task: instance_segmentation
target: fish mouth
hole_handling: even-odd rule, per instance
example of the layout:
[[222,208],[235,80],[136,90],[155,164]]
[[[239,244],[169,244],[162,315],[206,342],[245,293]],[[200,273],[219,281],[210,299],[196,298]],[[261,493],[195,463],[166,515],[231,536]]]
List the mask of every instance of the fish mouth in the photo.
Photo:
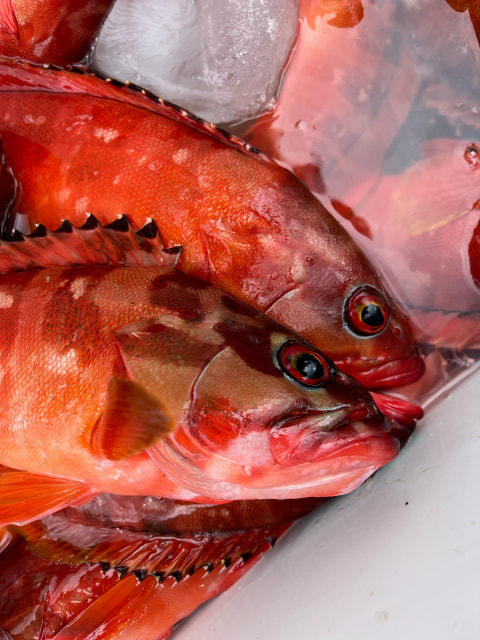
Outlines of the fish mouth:
[[[353,454],[353,448],[360,458],[369,455],[372,445],[379,446],[379,456],[390,455],[386,450],[391,450],[391,459],[398,453],[399,445],[397,438],[390,433],[390,425],[374,404],[352,408],[343,408],[327,412],[311,412],[302,416],[297,415],[284,419],[272,428],[270,438],[270,449],[277,463],[284,467],[317,462],[339,456]],[[362,456],[362,446],[365,450]]]
[[425,372],[425,362],[417,352],[403,359],[394,360],[378,365],[372,364],[370,367],[368,361],[361,361],[363,368],[359,369],[346,362],[336,361],[337,366],[343,371],[351,375],[369,390],[375,390],[388,389],[393,387],[402,386],[413,383],[420,379]]

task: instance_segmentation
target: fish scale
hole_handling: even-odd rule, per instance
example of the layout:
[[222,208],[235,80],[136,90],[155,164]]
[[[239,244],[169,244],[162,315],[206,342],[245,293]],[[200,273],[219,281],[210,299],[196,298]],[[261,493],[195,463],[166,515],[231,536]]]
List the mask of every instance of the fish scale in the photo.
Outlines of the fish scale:
[[[295,176],[233,136],[134,85],[99,78],[79,67],[69,71],[4,60],[0,66],[0,106],[4,115],[0,128],[6,164],[21,187],[16,209],[32,225],[41,224],[56,230],[65,218],[80,226],[91,213],[106,225],[125,213],[135,228],[140,228],[151,219],[156,222],[165,246],[183,245],[178,265],[180,271],[206,279],[290,327],[325,352],[344,370],[372,389],[388,388],[414,381],[422,375],[424,368],[405,316],[394,303],[368,261],[345,231]],[[362,287],[368,287],[371,303],[387,314],[378,326],[366,326],[350,301]]]
[[[16,233],[13,241],[0,243],[0,283],[15,284],[11,300],[5,292],[5,335],[10,337],[0,388],[5,397],[0,455],[0,522],[25,523],[104,492],[216,503],[242,499],[323,497],[349,491],[398,453],[400,442],[366,390],[348,376],[339,372],[328,358],[295,333],[241,301],[236,300],[207,282],[175,271],[179,250],[163,252],[157,231],[150,226],[148,233],[134,232],[125,217],[104,229],[91,216],[81,229],[66,223],[55,233],[40,227],[29,237]],[[297,362],[312,362],[316,378],[298,369]],[[70,246],[75,256],[74,264],[63,256]],[[44,442],[39,456],[38,441]],[[11,327],[17,327],[12,340]]]

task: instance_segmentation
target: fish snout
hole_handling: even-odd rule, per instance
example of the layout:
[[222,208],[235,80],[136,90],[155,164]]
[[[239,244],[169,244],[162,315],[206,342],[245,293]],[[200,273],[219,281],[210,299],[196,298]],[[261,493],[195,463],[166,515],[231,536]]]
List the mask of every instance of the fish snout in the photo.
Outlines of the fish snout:
[[[425,372],[425,363],[416,346],[409,355],[402,359],[395,359],[377,363],[362,370],[350,372],[360,383],[370,390],[388,389],[394,387],[401,386],[414,383],[422,377]],[[342,365],[337,363],[338,367],[342,368]]]
[[270,434],[270,449],[277,463],[283,466],[290,466],[313,462],[339,455],[347,455],[352,446],[361,443],[366,445],[378,440],[378,444],[385,439],[381,446],[392,445],[395,452],[392,457],[398,452],[398,443],[386,443],[397,438],[391,438],[389,422],[373,403],[366,402],[353,407],[343,407],[327,411],[317,412],[313,410],[308,414],[287,417],[273,427]]

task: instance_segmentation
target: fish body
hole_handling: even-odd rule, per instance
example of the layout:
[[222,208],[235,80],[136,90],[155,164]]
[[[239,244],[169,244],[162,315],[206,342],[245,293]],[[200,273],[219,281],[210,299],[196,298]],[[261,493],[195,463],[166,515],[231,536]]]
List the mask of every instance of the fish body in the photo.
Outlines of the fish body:
[[66,509],[41,521],[6,532],[0,559],[0,629],[13,634],[16,640],[29,640],[43,633],[42,638],[86,637],[135,639],[139,637],[157,640],[170,632],[172,626],[206,600],[230,586],[258,561],[288,527],[290,521],[308,513],[318,504],[318,500],[259,501],[235,502],[224,505],[198,505],[153,498],[133,498],[103,494],[83,507]]
[[[370,388],[386,388],[416,380],[424,370],[406,318],[392,300],[363,253],[302,183],[287,171],[232,136],[147,93],[78,72],[61,71],[5,61],[0,72],[1,134],[7,160],[19,184],[18,211],[32,223],[39,223],[55,230],[67,216],[73,224],[82,225],[89,212],[106,225],[125,213],[137,230],[152,218],[156,222],[166,246],[181,244],[183,249],[178,265],[180,271],[206,279],[293,329],[323,350],[345,371]],[[373,312],[367,324],[361,316],[366,305]]]
[[20,58],[37,62],[65,65],[81,61],[87,53],[98,27],[111,4],[112,0],[27,0],[0,0],[0,51],[2,55]]
[[[397,18],[398,2],[364,3],[360,21],[347,29],[340,27],[342,14],[348,14],[358,3],[344,3],[343,13],[322,12],[334,1],[302,0],[300,4],[300,19],[298,40],[291,60],[286,70],[281,92],[274,108],[255,122],[245,134],[249,142],[278,160],[302,179],[315,193],[347,205],[357,213],[358,204],[369,192],[383,166],[385,155],[410,109],[419,85],[416,68],[409,52],[411,47],[405,43],[406,35],[393,33]],[[358,232],[368,236],[368,222],[358,216],[351,221]]]
[[[148,262],[160,254],[146,237],[93,228],[27,238],[0,246],[0,268],[7,271],[0,279],[0,321],[2,374],[0,391],[5,398],[1,417],[0,474],[0,511],[2,522],[24,522],[100,493],[158,496],[185,500],[218,502],[242,499],[287,498],[333,495],[350,491],[397,454],[400,442],[366,390],[339,370],[316,348],[282,325],[206,282],[174,271],[171,265],[119,265],[91,264],[92,252],[105,257],[106,245],[120,233],[123,255],[136,248]],[[59,252],[78,255],[86,251],[85,264],[70,267]]]

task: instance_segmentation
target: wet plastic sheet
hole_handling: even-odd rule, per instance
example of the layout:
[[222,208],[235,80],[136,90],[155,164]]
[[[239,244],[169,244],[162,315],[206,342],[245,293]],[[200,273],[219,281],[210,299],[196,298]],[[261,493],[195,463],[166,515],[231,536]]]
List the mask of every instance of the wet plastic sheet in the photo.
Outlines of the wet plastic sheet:
[[418,386],[405,390],[410,397],[425,400],[477,359],[480,345],[480,197],[480,112],[478,71],[480,51],[470,13],[438,0],[419,3],[388,1],[363,4],[363,17],[353,27],[338,28],[321,13],[327,2],[306,0],[300,4],[301,20],[296,50],[286,71],[277,107],[248,128],[245,134],[248,141],[266,151],[302,178],[355,238],[384,275],[397,299],[407,307],[428,361],[428,374]]

